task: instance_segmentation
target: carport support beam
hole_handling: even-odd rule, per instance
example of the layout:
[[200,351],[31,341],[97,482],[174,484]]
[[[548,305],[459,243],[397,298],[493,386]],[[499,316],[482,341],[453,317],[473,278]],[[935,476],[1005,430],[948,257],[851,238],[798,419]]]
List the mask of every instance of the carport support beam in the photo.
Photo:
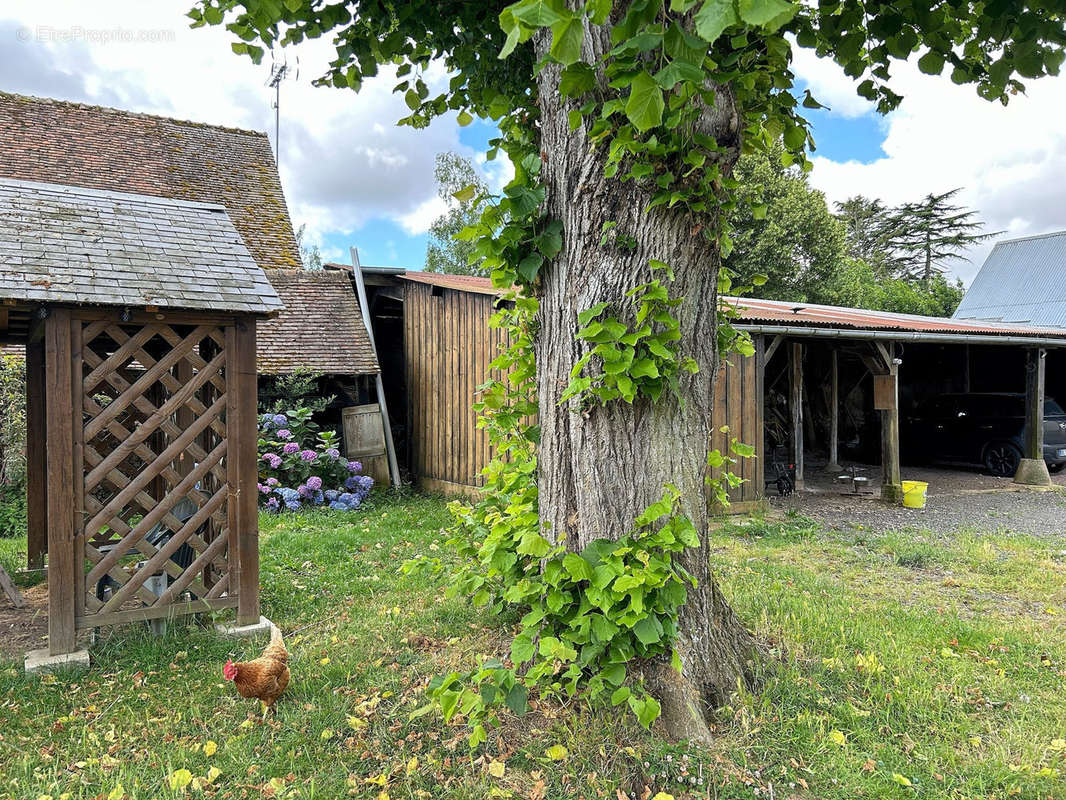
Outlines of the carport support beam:
[[1043,455],[1044,447],[1044,410],[1046,349],[1040,348],[1031,348],[1027,350],[1026,369],[1026,416],[1024,457],[1019,464],[1015,477],[1015,483],[1024,485],[1047,486],[1052,485]]
[[829,413],[830,418],[829,433],[829,462],[825,468],[828,473],[839,473],[842,468],[839,463],[839,384],[838,351],[834,348],[831,352],[831,367]]
[[790,399],[792,427],[792,434],[795,476],[795,489],[800,490],[805,488],[804,477],[804,454],[803,411],[802,403],[803,397],[803,367],[802,363],[803,345],[799,342],[792,342],[790,353]]
[[880,408],[882,435],[882,476],[881,499],[896,504],[901,503],[903,495],[901,481],[899,434],[899,404],[898,400],[899,368],[896,357],[895,343],[889,342],[886,346],[878,348],[886,369],[885,376],[889,385],[888,396],[884,398]]

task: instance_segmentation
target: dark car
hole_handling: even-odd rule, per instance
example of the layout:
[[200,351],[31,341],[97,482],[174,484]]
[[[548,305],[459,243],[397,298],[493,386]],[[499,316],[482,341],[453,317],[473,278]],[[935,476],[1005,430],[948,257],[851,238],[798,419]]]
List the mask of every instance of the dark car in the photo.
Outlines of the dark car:
[[[997,476],[1013,476],[1022,457],[1026,430],[1025,415],[1025,395],[1018,393],[969,393],[941,395],[922,403],[904,420],[903,431],[908,455],[919,456],[926,460],[984,465],[988,471]],[[1044,408],[1044,459],[1050,471],[1056,472],[1066,465],[1066,414],[1055,400],[1046,397]]]

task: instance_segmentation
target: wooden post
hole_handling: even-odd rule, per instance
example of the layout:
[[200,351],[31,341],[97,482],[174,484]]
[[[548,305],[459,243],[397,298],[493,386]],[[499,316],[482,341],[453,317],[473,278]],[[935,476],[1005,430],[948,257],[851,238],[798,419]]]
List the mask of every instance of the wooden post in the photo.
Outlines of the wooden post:
[[756,350],[755,355],[755,368],[756,372],[755,393],[756,416],[755,421],[755,436],[756,458],[754,473],[754,479],[756,483],[756,498],[762,500],[765,496],[765,469],[766,465],[765,448],[765,396],[766,336],[759,335],[754,337]]
[[1044,415],[1046,350],[1042,348],[1031,348],[1027,350],[1026,369],[1026,411],[1024,453],[1015,475],[1015,483],[1029,485],[1050,485],[1051,481],[1044,458]]
[[[899,438],[899,423],[898,380],[899,366],[895,360],[895,344],[891,341],[884,347],[877,347],[885,366],[881,375],[875,375],[875,406],[879,409],[881,416],[882,448],[882,475],[881,498],[889,502],[896,503],[902,502],[902,495]],[[876,385],[880,380],[880,388]]]
[[74,652],[76,648],[75,603],[74,501],[73,436],[74,412],[72,405],[71,346],[71,319],[69,309],[53,309],[45,324],[45,403],[47,418],[47,503],[49,615],[49,655],[59,655]]
[[839,462],[839,383],[838,352],[835,346],[831,351],[831,364],[829,414],[829,461],[826,467],[826,471],[832,473],[839,473],[841,469]]
[[47,418],[44,393],[45,373],[45,344],[42,338],[32,338],[26,346],[27,488],[27,567],[32,570],[43,568],[48,536],[47,505],[46,422]]
[[227,384],[227,480],[229,484],[228,513],[229,539],[229,592],[238,596],[237,626],[257,624],[260,618],[258,586],[259,572],[256,445],[257,441],[257,389],[255,319],[242,319],[227,328],[226,344]]
[[795,469],[795,487],[798,491],[804,488],[804,453],[803,410],[802,406],[803,390],[803,368],[802,364],[803,346],[801,342],[791,342],[790,384],[790,399],[792,424],[793,462]]

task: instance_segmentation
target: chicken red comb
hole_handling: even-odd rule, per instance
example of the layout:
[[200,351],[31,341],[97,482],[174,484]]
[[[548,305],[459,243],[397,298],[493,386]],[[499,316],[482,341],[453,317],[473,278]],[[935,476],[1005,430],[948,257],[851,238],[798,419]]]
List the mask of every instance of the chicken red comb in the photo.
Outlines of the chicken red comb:
[[237,671],[233,662],[232,659],[228,659],[223,668],[223,675],[226,680],[233,680],[236,676]]

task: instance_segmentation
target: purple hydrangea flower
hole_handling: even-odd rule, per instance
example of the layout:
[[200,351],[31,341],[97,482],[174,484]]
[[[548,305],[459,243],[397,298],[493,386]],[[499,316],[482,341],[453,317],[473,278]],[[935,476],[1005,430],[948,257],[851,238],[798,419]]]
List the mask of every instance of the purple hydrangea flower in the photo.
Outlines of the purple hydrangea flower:
[[306,482],[307,487],[315,491],[320,490],[323,483],[321,478],[317,476],[310,476]]
[[349,490],[353,490],[360,487],[359,476],[351,475],[346,479],[344,483],[344,487]]
[[334,460],[339,459],[340,455],[339,451],[335,448],[330,448],[325,451],[325,455]]
[[271,487],[258,482],[257,486],[260,493],[265,494],[271,494]]
[[289,442],[284,445],[283,451],[286,455],[296,453],[300,449],[298,443],[294,442]]
[[288,440],[292,438],[292,434],[290,430],[286,429],[282,429],[276,432],[278,437],[283,440]]
[[286,425],[288,421],[286,416],[282,414],[276,414],[272,419],[273,423],[278,427]]
[[347,468],[351,474],[357,473],[362,470],[362,466],[360,462],[356,461],[348,461]]
[[276,454],[272,453],[267,453],[262,458],[262,460],[268,463],[271,468],[276,469],[282,464],[282,458]]
[[374,481],[372,477],[366,475],[358,476],[360,487],[366,491],[368,491],[374,486]]
[[266,502],[266,507],[269,511],[274,512],[279,511],[280,505],[279,501],[277,497],[270,497]]
[[303,461],[307,462],[311,462],[315,461],[318,457],[316,453],[312,450],[306,449],[300,452],[300,457]]
[[311,489],[306,485],[300,485],[297,490],[300,496],[304,498],[310,498],[313,493]]
[[274,477],[269,477],[266,481],[266,485],[269,487],[276,487],[280,485],[278,479]]

